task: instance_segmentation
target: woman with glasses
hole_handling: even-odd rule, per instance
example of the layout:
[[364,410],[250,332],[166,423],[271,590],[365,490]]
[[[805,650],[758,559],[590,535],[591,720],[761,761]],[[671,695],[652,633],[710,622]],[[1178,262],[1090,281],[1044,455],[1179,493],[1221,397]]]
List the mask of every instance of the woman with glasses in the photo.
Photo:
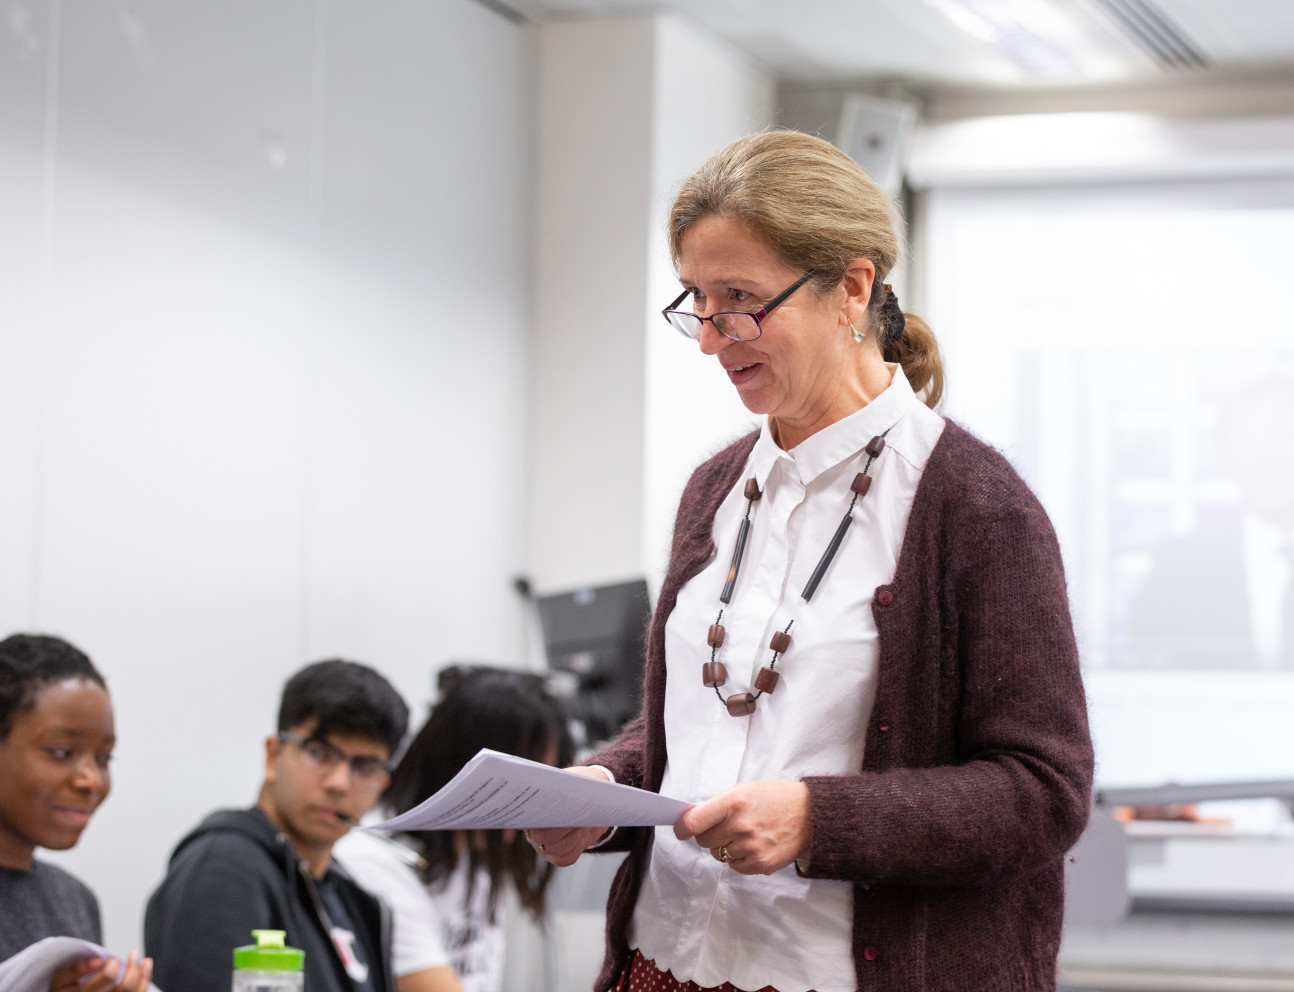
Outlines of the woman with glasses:
[[673,828],[533,830],[530,840],[552,864],[569,865],[586,849],[629,851],[609,899],[607,955],[597,990],[731,989],[800,992],[1053,989],[1063,903],[1063,857],[1086,822],[1092,767],[1084,699],[1057,542],[1042,508],[1003,457],[933,410],[943,384],[938,348],[925,322],[902,311],[887,279],[901,253],[891,201],[851,159],[822,140],[786,130],[741,138],[714,156],[683,184],[670,214],[668,239],[683,291],[663,314],[731,383],[761,426],[696,469],[681,498],[667,571],[648,639],[642,715],[581,771],[697,803]]

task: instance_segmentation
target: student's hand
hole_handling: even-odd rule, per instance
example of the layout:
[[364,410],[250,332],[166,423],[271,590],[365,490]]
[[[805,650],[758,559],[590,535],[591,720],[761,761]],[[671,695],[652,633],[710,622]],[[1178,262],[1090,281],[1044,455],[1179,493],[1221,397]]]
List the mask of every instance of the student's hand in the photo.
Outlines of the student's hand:
[[[560,828],[538,828],[525,831],[526,838],[539,855],[556,867],[565,867],[574,863],[583,852],[608,833],[609,827],[586,827]],[[607,781],[607,776],[595,768],[583,766],[568,767],[565,771]]]
[[397,992],[463,992],[462,984],[451,966],[438,966],[396,978]]
[[783,868],[808,851],[812,837],[808,788],[802,781],[768,780],[740,783],[688,810],[674,826],[675,835],[682,841],[694,837],[698,845],[709,849],[717,860],[725,861],[733,870],[743,874],[771,874]]
[[150,985],[153,969],[152,959],[140,957],[137,952],[131,952],[124,963],[117,960],[98,957],[85,958],[55,970],[50,980],[50,992],[113,992],[147,992]]

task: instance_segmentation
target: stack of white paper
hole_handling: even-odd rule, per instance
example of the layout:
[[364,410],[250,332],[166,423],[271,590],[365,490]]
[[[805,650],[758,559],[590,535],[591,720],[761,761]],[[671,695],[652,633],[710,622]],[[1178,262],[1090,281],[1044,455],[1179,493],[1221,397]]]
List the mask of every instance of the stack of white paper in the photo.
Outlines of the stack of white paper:
[[370,828],[386,830],[425,830],[666,825],[675,823],[693,804],[642,790],[556,769],[550,766],[483,748],[449,783],[417,807]]

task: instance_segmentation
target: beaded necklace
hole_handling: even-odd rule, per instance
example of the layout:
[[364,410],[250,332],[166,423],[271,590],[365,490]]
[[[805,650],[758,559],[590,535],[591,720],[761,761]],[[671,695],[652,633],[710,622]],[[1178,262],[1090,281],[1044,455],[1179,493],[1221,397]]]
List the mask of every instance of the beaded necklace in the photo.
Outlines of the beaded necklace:
[[[724,610],[731,602],[751,525],[750,518],[755,503],[763,496],[756,479],[752,477],[746,480],[744,494],[748,504],[740,525],[727,578],[719,597],[722,604],[715,622],[708,629],[707,643],[710,647],[710,661],[702,665],[702,682],[708,688],[712,688],[731,716],[739,717],[751,715],[756,710],[756,701],[762,694],[773,694],[780,679],[776,664],[789,648],[794,618],[772,635],[769,646],[773,653],[769,664],[760,670],[754,681],[755,692],[734,693],[725,698],[719,690],[727,681],[726,666],[715,658],[724,641],[726,632],[722,622]],[[850,487],[853,494],[849,507],[801,593],[801,597],[806,603],[810,601],[842,543],[846,532],[853,520],[852,513],[859,499],[866,495],[872,483],[870,468],[885,446],[885,438],[892,429],[893,425],[884,432],[872,438],[864,448],[868,458],[863,470],[856,475]]]

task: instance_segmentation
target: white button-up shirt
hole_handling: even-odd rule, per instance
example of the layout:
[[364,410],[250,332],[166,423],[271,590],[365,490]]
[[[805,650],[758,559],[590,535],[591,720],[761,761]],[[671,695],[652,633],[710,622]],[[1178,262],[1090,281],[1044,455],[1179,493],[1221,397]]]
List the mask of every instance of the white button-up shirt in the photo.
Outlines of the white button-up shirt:
[[[892,579],[919,478],[945,423],[916,398],[901,369],[894,365],[891,385],[866,407],[814,434],[788,453],[776,447],[766,422],[739,481],[721,504],[713,524],[716,553],[706,568],[684,586],[666,626],[665,724],[668,762],[660,793],[692,802],[704,801],[738,782],[855,773],[861,768],[866,728],[876,691],[878,647],[870,600],[876,587]],[[801,878],[792,865],[771,876],[745,876],[730,869],[693,841],[679,842],[669,827],[658,828],[642,891],[637,901],[629,942],[662,969],[707,988],[729,981],[741,990],[773,986],[781,992],[852,992],[857,988],[852,955],[852,890],[848,882]],[[711,659],[706,630],[715,622],[740,523],[746,512],[745,480],[753,475],[764,492],[751,511],[751,530],[731,603],[724,610],[725,642],[715,657],[728,669],[723,696],[753,690],[753,679],[771,660],[770,637],[793,620],[791,645],[775,666],[782,675],[774,693],[760,697],[754,715],[734,719],[701,679],[702,665]],[[867,462],[864,445],[887,430],[886,447],[871,466],[872,487],[857,505],[842,545],[809,604],[800,595],[850,504],[852,480]]]

